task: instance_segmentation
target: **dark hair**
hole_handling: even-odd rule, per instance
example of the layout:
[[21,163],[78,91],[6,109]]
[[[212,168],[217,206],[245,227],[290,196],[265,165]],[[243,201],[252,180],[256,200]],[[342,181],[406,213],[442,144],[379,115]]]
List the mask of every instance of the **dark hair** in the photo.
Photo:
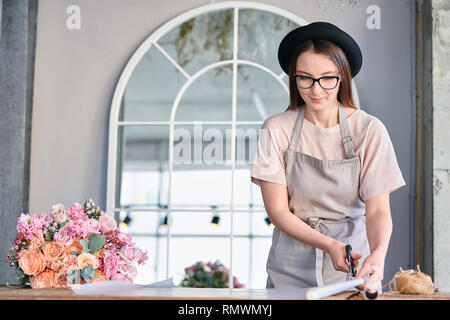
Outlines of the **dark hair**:
[[294,78],[298,56],[304,52],[309,51],[326,55],[334,62],[337,67],[342,80],[337,96],[338,101],[344,106],[357,109],[353,100],[351,84],[351,70],[345,54],[340,47],[332,42],[325,40],[310,40],[302,42],[298,45],[291,56],[289,64],[289,80],[290,102],[286,111],[290,110],[294,110],[305,103],[299,92]]

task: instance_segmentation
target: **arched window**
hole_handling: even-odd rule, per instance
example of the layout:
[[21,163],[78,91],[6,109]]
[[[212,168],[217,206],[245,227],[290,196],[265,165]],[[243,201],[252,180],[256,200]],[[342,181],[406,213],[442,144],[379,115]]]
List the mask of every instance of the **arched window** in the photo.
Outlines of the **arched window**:
[[149,250],[149,261],[141,268],[136,282],[147,283],[171,277],[177,282],[182,279],[185,268],[198,261],[205,262],[219,260],[248,288],[264,288],[266,279],[265,265],[271,242],[272,227],[265,221],[267,217],[259,188],[250,182],[250,173],[260,126],[268,116],[285,111],[288,105],[288,79],[278,64],[277,55],[278,44],[286,33],[306,22],[290,13],[268,5],[245,2],[224,2],[200,7],[182,14],[160,27],[143,42],[130,59],[121,75],[113,96],[110,119],[107,195],[107,210],[128,225],[127,230],[140,246]]

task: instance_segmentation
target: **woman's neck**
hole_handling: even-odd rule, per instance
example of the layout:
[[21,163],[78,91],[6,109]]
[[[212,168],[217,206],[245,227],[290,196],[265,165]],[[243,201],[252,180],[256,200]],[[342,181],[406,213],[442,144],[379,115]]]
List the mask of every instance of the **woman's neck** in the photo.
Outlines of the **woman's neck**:
[[339,123],[339,107],[337,103],[335,105],[327,106],[321,110],[315,110],[311,107],[306,106],[305,115],[305,119],[319,127],[326,128],[334,126]]

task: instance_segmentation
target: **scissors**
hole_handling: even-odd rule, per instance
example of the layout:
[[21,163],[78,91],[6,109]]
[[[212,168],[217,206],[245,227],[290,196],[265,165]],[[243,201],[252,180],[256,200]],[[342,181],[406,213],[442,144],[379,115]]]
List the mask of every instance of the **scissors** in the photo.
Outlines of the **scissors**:
[[351,256],[351,252],[352,248],[351,245],[346,245],[346,261],[349,267],[349,269],[351,273],[352,277],[355,277],[357,273],[357,271],[358,270],[354,269]]

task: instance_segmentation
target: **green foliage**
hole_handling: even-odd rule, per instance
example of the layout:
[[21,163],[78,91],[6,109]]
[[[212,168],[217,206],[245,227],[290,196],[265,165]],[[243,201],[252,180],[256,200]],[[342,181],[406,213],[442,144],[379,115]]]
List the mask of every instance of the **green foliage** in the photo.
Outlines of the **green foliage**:
[[29,276],[24,274],[23,270],[19,267],[17,266],[15,271],[16,275],[16,276],[18,280],[21,284],[24,284],[30,281]]
[[89,283],[91,278],[96,278],[98,277],[96,273],[95,272],[96,270],[92,268],[94,267],[91,265],[89,265],[85,267],[81,270],[81,275],[86,282]]
[[89,251],[88,242],[89,241],[85,239],[81,239],[80,242],[80,243],[82,246],[82,253],[88,253]]
[[88,247],[89,253],[93,254],[94,253],[99,250],[102,249],[105,243],[105,238],[103,235],[99,235],[94,233],[91,233],[88,239],[89,239]]
[[79,283],[80,279],[80,271],[81,270],[75,269],[71,271],[66,275],[66,278],[68,282],[73,284],[75,283]]

